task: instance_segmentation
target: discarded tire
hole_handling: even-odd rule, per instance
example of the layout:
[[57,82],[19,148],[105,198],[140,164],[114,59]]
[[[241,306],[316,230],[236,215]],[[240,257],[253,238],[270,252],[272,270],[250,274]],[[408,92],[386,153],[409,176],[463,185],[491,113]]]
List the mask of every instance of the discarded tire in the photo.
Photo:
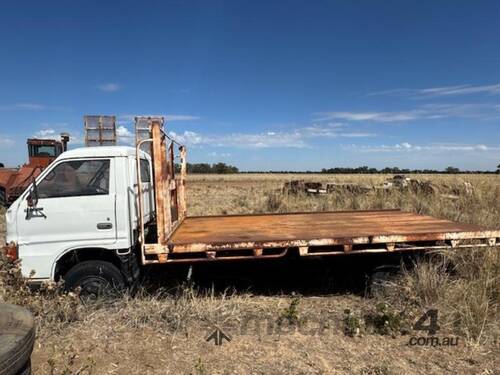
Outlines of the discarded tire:
[[0,375],[27,375],[31,373],[31,364],[30,359],[33,348],[35,337],[35,330],[33,317],[27,310],[21,307],[13,305],[0,303]]
[[0,207],[2,206],[7,207],[7,199],[6,192],[4,188],[0,187]]

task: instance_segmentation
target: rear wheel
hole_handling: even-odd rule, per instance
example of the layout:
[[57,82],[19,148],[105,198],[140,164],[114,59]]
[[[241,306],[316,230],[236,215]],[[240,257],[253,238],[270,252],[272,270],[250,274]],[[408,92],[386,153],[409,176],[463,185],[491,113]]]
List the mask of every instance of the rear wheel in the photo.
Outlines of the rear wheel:
[[79,263],[72,267],[66,274],[64,279],[66,290],[73,290],[80,287],[80,297],[84,300],[96,300],[102,298],[109,298],[116,297],[125,290],[125,282],[123,276],[118,268],[110,262],[95,260],[90,260]]
[[368,291],[370,296],[381,295],[383,292],[385,287],[394,280],[401,271],[401,267],[393,265],[386,265],[375,268],[371,273],[369,277],[368,284]]

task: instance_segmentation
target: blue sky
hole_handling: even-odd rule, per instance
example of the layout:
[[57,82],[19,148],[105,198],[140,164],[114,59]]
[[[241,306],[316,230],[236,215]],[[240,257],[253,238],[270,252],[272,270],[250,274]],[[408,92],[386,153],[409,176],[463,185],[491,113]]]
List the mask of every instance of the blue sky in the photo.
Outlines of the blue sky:
[[73,137],[72,148],[81,144],[83,114],[114,114],[118,116],[122,143],[131,142],[132,114],[164,114],[167,118],[167,129],[189,146],[188,157],[191,162],[226,162],[247,170],[316,170],[325,167],[366,165],[375,167],[442,168],[451,165],[466,169],[494,169],[500,162],[500,3],[496,1],[233,1],[37,1],[1,2],[0,11],[0,161],[7,165],[18,165],[26,160],[25,138],[35,135],[49,137],[68,130]]

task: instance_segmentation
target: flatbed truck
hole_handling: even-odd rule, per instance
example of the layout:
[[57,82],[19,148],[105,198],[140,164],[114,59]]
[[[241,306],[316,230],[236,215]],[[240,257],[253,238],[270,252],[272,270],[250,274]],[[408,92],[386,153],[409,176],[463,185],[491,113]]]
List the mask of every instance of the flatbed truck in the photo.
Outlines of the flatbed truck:
[[22,259],[22,271],[32,284],[63,279],[68,290],[80,286],[82,293],[95,294],[110,288],[127,288],[137,280],[141,271],[154,264],[217,262],[280,258],[292,254],[303,257],[353,256],[374,253],[413,253],[439,249],[496,246],[500,243],[500,230],[487,230],[480,227],[397,210],[381,210],[209,216],[188,216],[186,206],[186,147],[173,140],[165,130],[163,118],[151,117],[136,117],[136,147],[114,146],[80,148],[64,152],[45,170],[34,181],[6,212],[7,242],[4,250],[11,259]]

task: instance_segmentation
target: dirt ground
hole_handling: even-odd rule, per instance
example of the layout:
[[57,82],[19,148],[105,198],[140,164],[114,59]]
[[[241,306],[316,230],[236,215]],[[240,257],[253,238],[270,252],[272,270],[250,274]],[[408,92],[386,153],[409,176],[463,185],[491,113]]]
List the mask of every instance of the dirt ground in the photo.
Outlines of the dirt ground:
[[[34,374],[403,374],[497,374],[500,367],[500,348],[497,335],[498,325],[498,294],[487,305],[489,326],[480,330],[489,340],[469,336],[467,332],[454,329],[453,324],[439,320],[441,328],[436,335],[442,345],[432,346],[426,332],[413,329],[413,325],[424,312],[436,308],[442,317],[449,300],[430,300],[429,304],[419,304],[407,317],[408,329],[404,332],[381,334],[360,323],[367,312],[377,314],[380,299],[365,297],[360,283],[352,287],[344,282],[351,272],[347,270],[332,271],[327,267],[308,264],[304,267],[277,262],[269,266],[250,262],[226,276],[227,268],[193,269],[194,285],[182,286],[181,292],[160,294],[155,290],[169,290],[172,285],[179,286],[179,280],[172,281],[169,269],[155,269],[154,288],[137,297],[124,296],[122,300],[102,306],[84,306],[78,301],[60,297],[38,300],[27,305],[37,315],[38,335],[32,358]],[[419,176],[448,187],[454,185],[459,192],[464,181],[469,181],[474,188],[473,197],[447,200],[441,197],[426,197],[395,193],[375,193],[371,195],[288,196],[281,193],[283,182],[298,178],[326,182],[357,182],[376,184],[382,183],[387,176],[321,175],[306,176],[261,174],[223,176],[196,175],[190,177],[188,185],[188,212],[193,215],[382,208],[399,208],[493,228],[500,227],[500,176]],[[450,338],[458,344],[451,346],[443,344]],[[492,283],[499,284],[497,268]],[[0,241],[5,227],[2,214]],[[218,282],[212,288],[211,277]],[[459,279],[445,282],[457,283]]]
[[[494,374],[498,367],[498,352],[484,347],[470,348],[459,342],[457,347],[443,348],[409,346],[410,336],[388,337],[376,335],[367,335],[352,338],[343,334],[341,323],[337,326],[333,324],[320,335],[315,333],[317,325],[313,324],[304,332],[297,331],[268,334],[263,324],[260,335],[253,331],[247,334],[241,335],[241,327],[228,328],[221,322],[220,327],[232,340],[219,346],[205,340],[216,329],[209,322],[190,322],[187,329],[173,333],[161,326],[132,327],[125,325],[114,326],[111,316],[102,317],[102,313],[97,313],[93,318],[69,326],[64,330],[42,340],[38,340],[33,357],[33,363],[38,373],[51,373],[55,367],[57,373],[85,372],[103,374],[141,373],[150,374],[349,374],[417,374],[424,373],[447,374]],[[325,296],[317,298],[307,298],[301,308],[323,310],[325,315],[337,318],[342,315],[343,308],[353,308],[362,302],[360,298],[341,296]],[[288,304],[287,297],[266,297],[253,296],[260,304],[283,305]],[[53,368],[51,360],[57,364]]]

